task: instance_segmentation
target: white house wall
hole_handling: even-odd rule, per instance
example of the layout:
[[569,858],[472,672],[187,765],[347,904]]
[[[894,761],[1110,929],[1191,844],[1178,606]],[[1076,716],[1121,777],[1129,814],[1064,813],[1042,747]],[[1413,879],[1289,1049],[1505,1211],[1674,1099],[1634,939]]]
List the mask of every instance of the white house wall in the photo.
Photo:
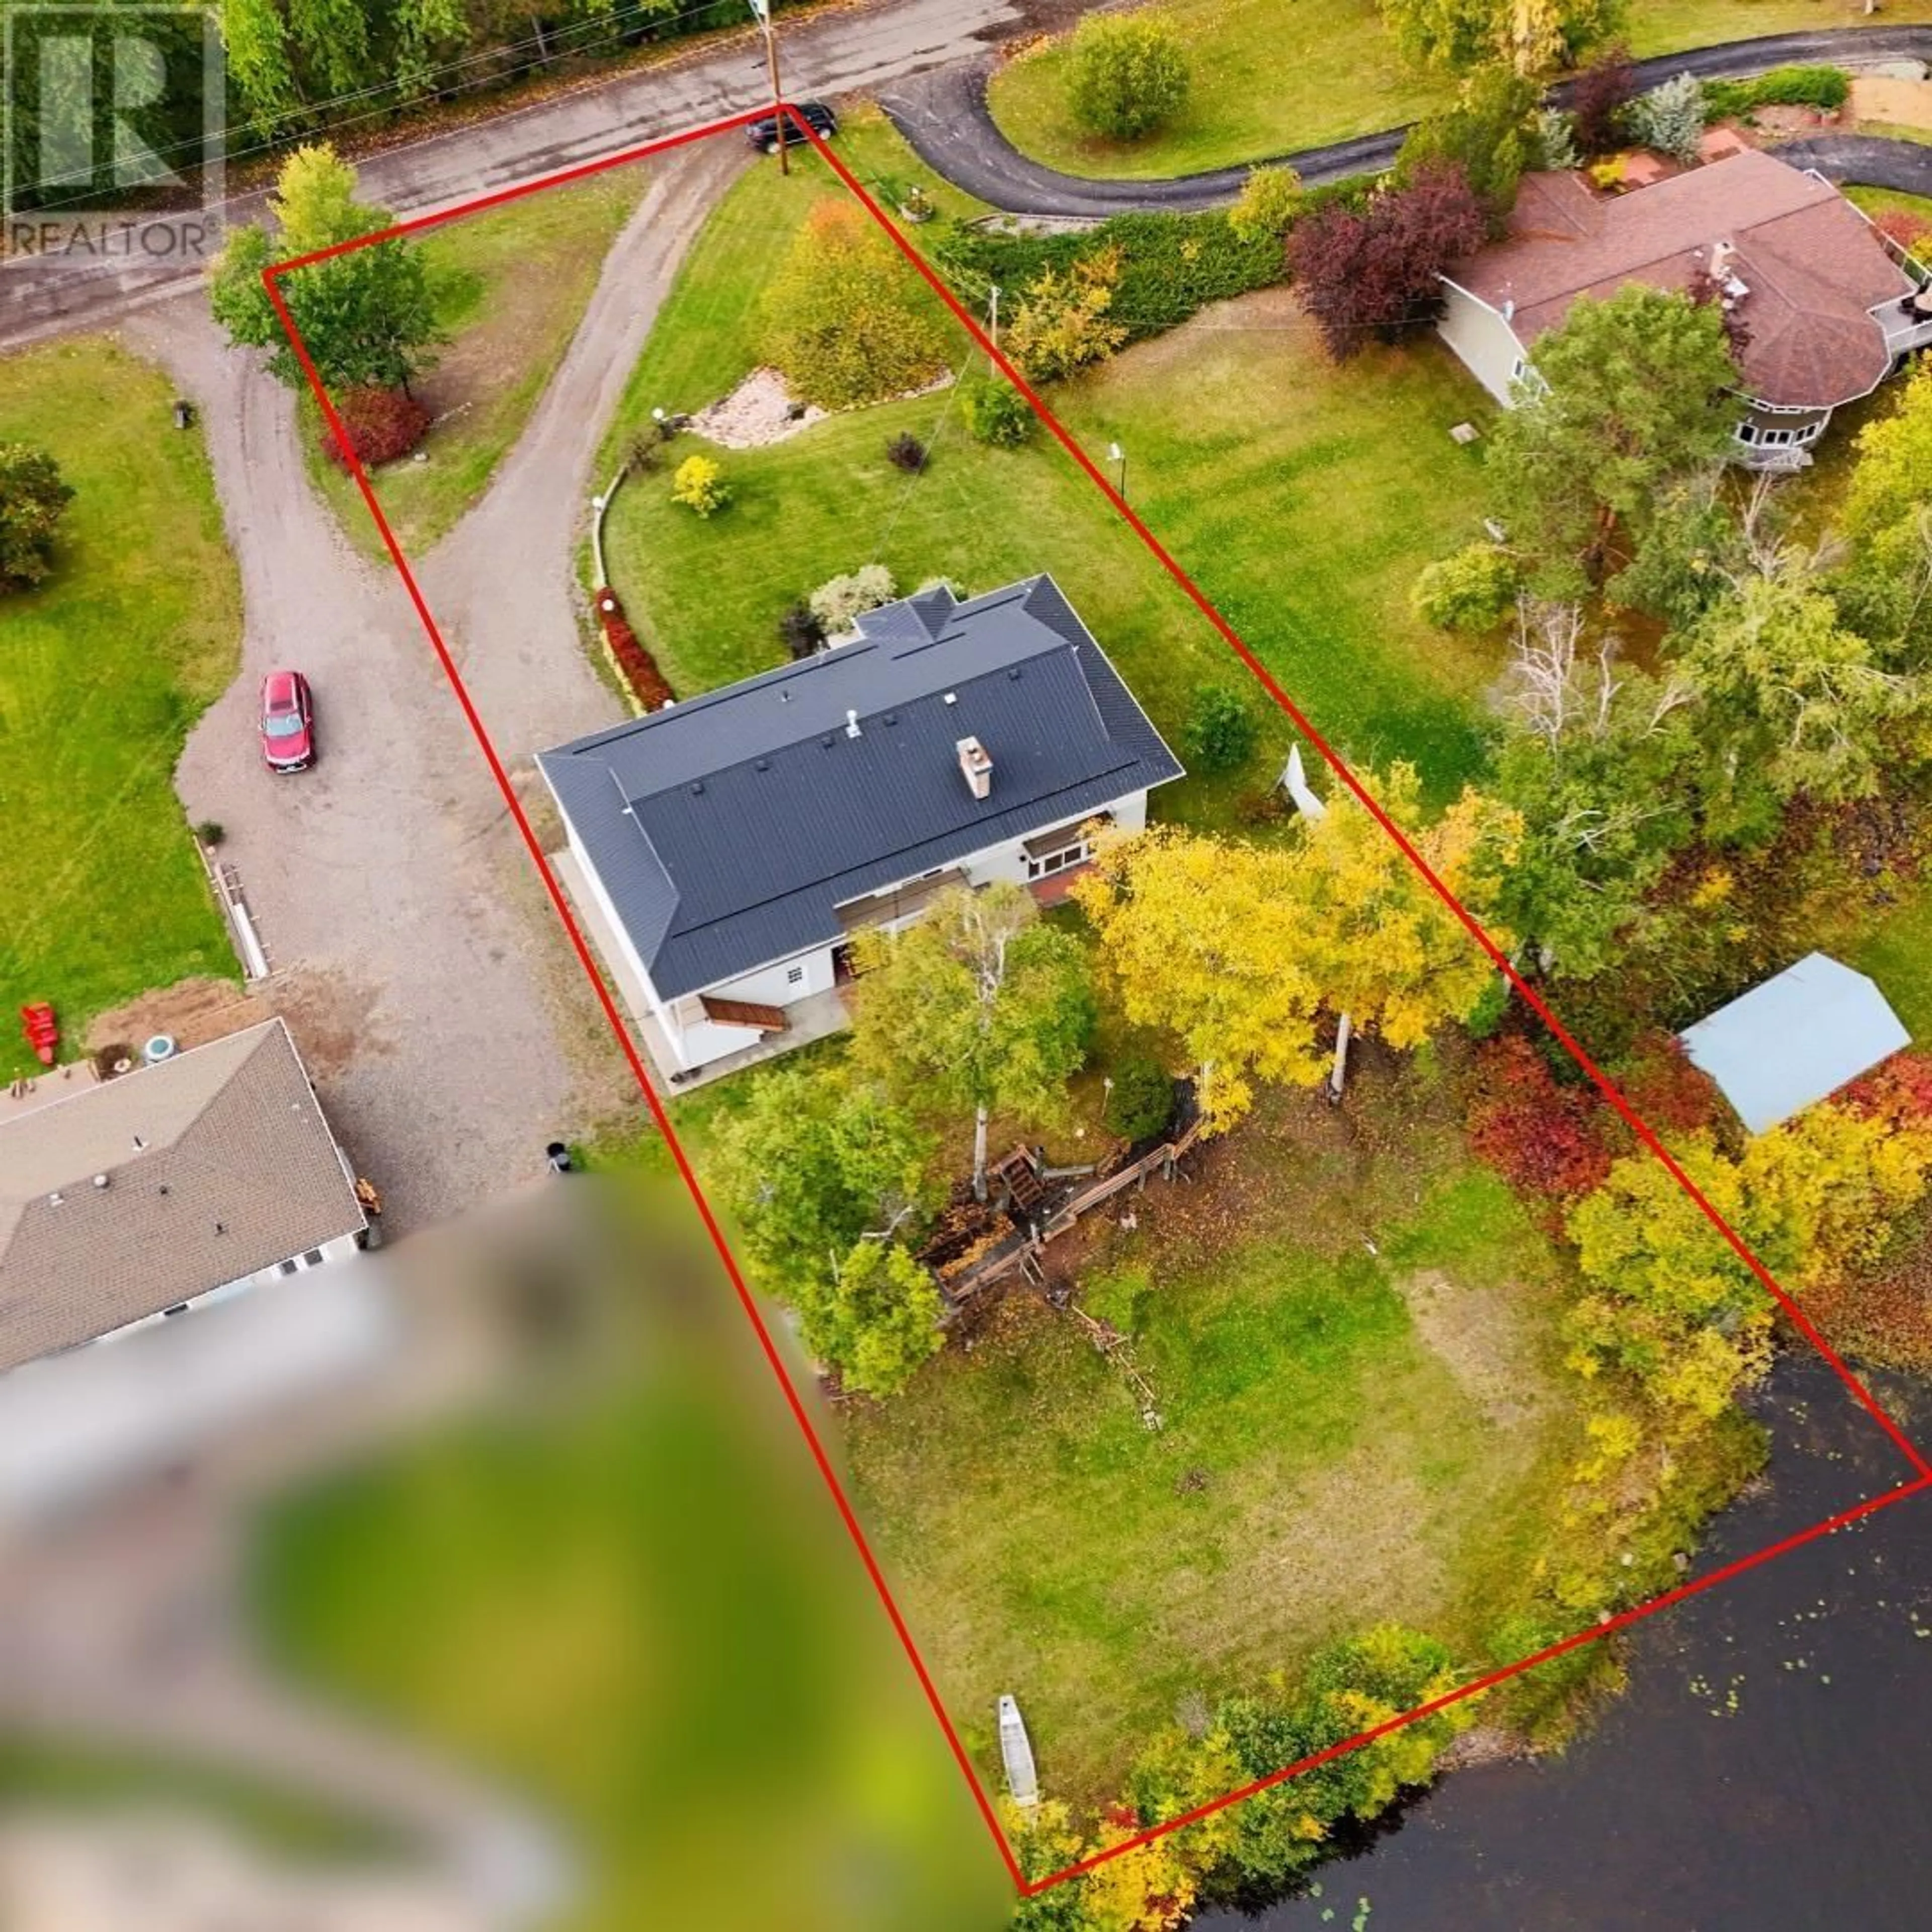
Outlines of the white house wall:
[[1507,407],[1512,404],[1511,386],[1526,353],[1511,326],[1495,309],[1454,284],[1444,282],[1444,308],[1437,325],[1438,332],[1450,349],[1496,400]]

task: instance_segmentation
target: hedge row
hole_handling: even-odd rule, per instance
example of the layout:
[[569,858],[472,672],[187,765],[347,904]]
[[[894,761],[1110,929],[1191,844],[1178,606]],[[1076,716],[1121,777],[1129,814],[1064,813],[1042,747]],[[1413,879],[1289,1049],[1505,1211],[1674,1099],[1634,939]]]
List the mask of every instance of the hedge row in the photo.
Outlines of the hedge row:
[[1843,106],[1850,96],[1850,76],[1840,68],[1821,64],[1786,66],[1744,80],[1708,80],[1703,88],[1708,118],[1715,120],[1746,116],[1756,108],[1769,106],[1804,106],[1834,112]]

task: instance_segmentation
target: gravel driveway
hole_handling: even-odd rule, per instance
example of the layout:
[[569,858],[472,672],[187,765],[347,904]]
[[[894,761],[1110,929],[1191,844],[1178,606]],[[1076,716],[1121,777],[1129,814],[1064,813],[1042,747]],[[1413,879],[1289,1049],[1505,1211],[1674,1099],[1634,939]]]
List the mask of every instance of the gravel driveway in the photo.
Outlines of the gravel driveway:
[[[244,590],[246,625],[241,676],[192,733],[176,777],[189,819],[219,820],[275,969],[269,1000],[289,1015],[338,1132],[359,1168],[377,1179],[397,1232],[446,1218],[542,1172],[542,1146],[635,1096],[467,725],[396,576],[353,553],[306,478],[292,396],[260,372],[256,356],[226,349],[198,296],[153,309],[128,328],[131,345],[164,364],[200,409]],[[681,255],[740,152],[720,142],[659,164],[640,208],[614,248],[584,322],[522,438],[486,498],[422,566],[421,579],[492,736],[507,760],[622,715],[585,660],[572,614],[572,556],[585,512],[589,455]],[[308,773],[272,778],[257,754],[254,710],[261,674],[281,663],[305,669],[316,690],[320,760]]]

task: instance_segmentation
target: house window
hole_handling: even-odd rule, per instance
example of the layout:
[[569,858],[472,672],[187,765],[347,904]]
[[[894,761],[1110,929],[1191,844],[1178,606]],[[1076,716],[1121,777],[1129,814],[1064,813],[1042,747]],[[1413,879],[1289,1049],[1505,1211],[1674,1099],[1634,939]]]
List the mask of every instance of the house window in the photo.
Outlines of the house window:
[[1048,853],[1028,855],[1027,866],[1028,878],[1036,879],[1050,875],[1084,862],[1089,854],[1084,841]]
[[320,1249],[312,1249],[305,1252],[302,1257],[303,1264],[309,1268],[322,1264],[324,1256]]
[[295,1259],[286,1259],[277,1264],[276,1274],[284,1276],[298,1271],[299,1264]]
[[1766,428],[1761,431],[1760,441],[1764,446],[1780,447],[1789,446],[1793,440],[1794,431],[1786,428]]
[[802,984],[805,978],[805,968],[801,964],[795,964],[788,968],[786,974],[787,985],[796,986]]
[[1826,419],[1820,418],[1805,426],[1797,432],[1797,441],[1808,443],[1816,440],[1826,426]]
[[1519,356],[1514,361],[1511,372],[1511,381],[1520,381],[1523,376],[1528,367],[1526,359]]
[[1757,426],[1751,422],[1745,421],[1738,424],[1736,433],[1738,441],[1748,445],[1756,442],[1759,433]]

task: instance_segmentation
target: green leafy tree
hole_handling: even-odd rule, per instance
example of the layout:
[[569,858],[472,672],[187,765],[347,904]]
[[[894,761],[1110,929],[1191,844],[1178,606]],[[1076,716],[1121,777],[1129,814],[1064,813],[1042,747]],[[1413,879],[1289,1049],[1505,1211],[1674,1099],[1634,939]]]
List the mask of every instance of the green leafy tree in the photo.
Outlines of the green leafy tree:
[[1726,498],[1724,470],[1714,465],[1665,485],[1643,524],[1630,561],[1610,580],[1606,594],[1616,605],[1653,617],[1672,631],[1686,628],[1729,591],[1732,578],[1749,563],[1738,520]]
[[357,0],[285,0],[290,34],[307,70],[328,94],[344,94],[367,86],[370,64],[370,32],[372,10]]
[[1030,402],[1009,382],[996,376],[976,384],[966,395],[965,406],[968,427],[976,440],[992,447],[1010,449],[1022,447],[1033,438],[1038,422]]
[[1878,790],[1888,750],[1895,744],[1899,724],[1922,710],[1925,694],[1918,678],[1881,669],[1868,641],[1842,625],[1832,598],[1802,576],[1789,574],[1747,577],[1678,639],[1673,658],[1700,691],[1701,731],[1708,749],[1706,809],[1719,835],[1768,829],[1778,805],[1802,792],[1833,802],[1870,796]]
[[854,959],[863,976],[855,1026],[854,1051],[859,1062],[904,1098],[970,1110],[974,1118],[974,1186],[976,1198],[985,1199],[988,1120],[995,1109],[1029,1119],[1054,1119],[1064,1111],[1066,1082],[1084,1062],[1096,1018],[1086,952],[1073,935],[1040,922],[1034,899],[1020,886],[999,882],[977,890],[957,887],[940,894],[917,923],[896,932],[870,928],[854,940]]
[[1190,70],[1182,37],[1172,22],[1156,10],[1124,14],[1089,14],[1082,19],[1073,34],[1066,53],[1066,100],[1078,124],[1095,135],[1122,140],[1137,140],[1154,131],[1178,111],[1190,91]]
[[1706,106],[1702,82],[1687,72],[1636,98],[1626,111],[1629,130],[1638,143],[1687,162],[1696,158],[1706,124]]
[[1856,459],[1842,513],[1843,527],[1869,563],[1889,572],[1922,572],[1932,540],[1932,362],[1922,362],[1909,380],[1897,389],[1890,410],[1864,426],[1856,440]]
[[944,1343],[939,1323],[944,1306],[929,1271],[901,1244],[860,1240],[835,1266],[820,1289],[800,1302],[805,1340],[821,1359],[836,1365],[845,1388],[880,1397],[896,1394]]
[[1582,52],[1604,41],[1617,29],[1624,14],[1623,0],[1378,0],[1383,17],[1408,58],[1440,66],[1462,69],[1500,59],[1523,74],[1534,75],[1574,64]]
[[1541,89],[1504,62],[1492,62],[1478,69],[1463,82],[1456,104],[1417,123],[1405,140],[1396,162],[1396,179],[1406,184],[1431,163],[1449,163],[1458,166],[1490,217],[1492,229],[1499,231],[1514,204],[1520,178],[1540,158],[1538,114]]
[[1616,663],[1608,640],[1582,650],[1583,616],[1576,606],[1531,604],[1522,609],[1506,690],[1510,729],[1498,763],[1497,793],[1521,817],[1521,839],[1498,887],[1498,910],[1544,968],[1575,980],[1592,979],[1618,962],[1655,923],[1648,896],[1697,830],[1695,793],[1702,754],[1692,721],[1695,692],[1682,678],[1659,680]]
[[219,11],[228,73],[250,127],[260,135],[275,132],[297,104],[298,95],[286,20],[277,0],[226,0]]
[[[422,256],[410,240],[399,237],[292,271],[280,280],[280,292],[323,382],[332,389],[366,386],[404,388],[431,362],[443,336]],[[262,272],[267,267],[387,228],[394,219],[387,210],[356,201],[356,171],[326,145],[300,148],[284,164],[268,206],[280,232],[273,241],[262,226],[237,229],[212,268],[211,293],[212,310],[236,344],[268,349],[270,371],[290,387],[302,388],[304,376],[262,284]]]
[[1619,536],[1640,537],[1654,502],[1672,482],[1724,454],[1742,409],[1735,391],[1738,378],[1718,311],[1677,293],[1634,283],[1604,301],[1578,300],[1561,326],[1538,338],[1534,349],[1534,372],[1519,382],[1517,404],[1496,427],[1488,461],[1492,488],[1513,548],[1532,560],[1539,588],[1553,596],[1570,595],[1604,580]]
[[0,590],[20,590],[41,582],[51,570],[53,547],[59,520],[75,493],[63,480],[56,459],[45,451],[22,442],[0,443]]
[[945,371],[948,339],[936,302],[891,243],[857,207],[842,200],[823,202],[812,209],[770,284],[762,310],[762,351],[783,374],[794,394],[805,401],[832,410],[878,402],[928,384]]

